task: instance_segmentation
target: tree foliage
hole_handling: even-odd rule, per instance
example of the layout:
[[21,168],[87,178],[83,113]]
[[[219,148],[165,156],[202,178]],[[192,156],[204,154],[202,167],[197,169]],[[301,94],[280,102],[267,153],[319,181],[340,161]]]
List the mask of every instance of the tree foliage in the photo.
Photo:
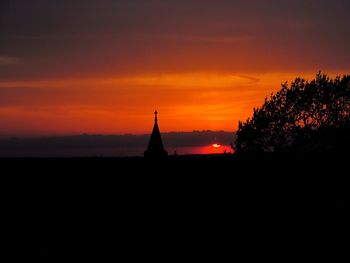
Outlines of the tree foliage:
[[279,152],[308,151],[341,149],[349,146],[350,136],[350,75],[341,77],[339,76],[333,79],[324,74],[318,73],[315,79],[310,82],[298,78],[289,86],[287,82],[283,83],[281,90],[267,98],[261,108],[255,108],[252,118],[250,118],[244,123],[240,122],[235,145],[235,149],[238,153],[257,152]]

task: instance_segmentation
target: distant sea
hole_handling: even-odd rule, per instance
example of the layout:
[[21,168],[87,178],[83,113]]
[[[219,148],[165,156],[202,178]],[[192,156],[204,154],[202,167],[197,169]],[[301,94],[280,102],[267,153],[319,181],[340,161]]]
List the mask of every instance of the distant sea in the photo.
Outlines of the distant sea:
[[[19,151],[7,151],[5,154],[0,152],[0,157],[122,157],[143,156],[145,149],[138,147],[131,147],[127,148],[119,147],[114,148],[108,147],[103,148],[95,148],[83,149],[79,148],[65,149],[52,149],[49,151],[42,149],[31,149]],[[177,147],[172,147],[166,148],[168,155],[180,155],[203,154],[213,154],[232,153],[233,151],[229,145],[222,145],[217,148],[211,145],[201,146]]]
[[[77,136],[55,137],[27,138],[12,138],[0,140],[0,157],[120,157],[143,156],[148,144],[149,139],[149,135],[79,135]],[[232,151],[230,144],[235,140],[235,133],[220,131],[216,132],[210,131],[204,131],[202,132],[192,132],[166,133],[162,134],[164,146],[169,155],[213,154],[231,153]]]

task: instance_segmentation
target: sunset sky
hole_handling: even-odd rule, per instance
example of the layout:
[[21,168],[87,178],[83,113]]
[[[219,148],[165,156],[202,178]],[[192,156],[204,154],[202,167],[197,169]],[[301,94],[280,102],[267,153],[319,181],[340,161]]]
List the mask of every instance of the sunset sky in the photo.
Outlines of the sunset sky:
[[279,89],[281,83],[299,76],[311,79],[319,70],[332,75],[350,72],[350,0],[271,0],[261,1],[237,0],[75,0],[0,0],[0,136],[21,136],[62,135],[86,133],[97,134],[150,133],[153,123],[153,110],[158,109],[161,131],[223,130],[235,131],[239,120],[244,120],[252,114],[252,108],[262,104],[266,96]]

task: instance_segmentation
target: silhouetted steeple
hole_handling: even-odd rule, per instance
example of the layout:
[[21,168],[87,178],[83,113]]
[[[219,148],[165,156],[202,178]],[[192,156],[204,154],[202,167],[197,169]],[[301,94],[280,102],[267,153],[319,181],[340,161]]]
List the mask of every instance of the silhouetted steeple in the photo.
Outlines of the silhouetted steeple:
[[155,116],[154,121],[155,122],[148,146],[147,150],[144,152],[144,156],[148,158],[162,158],[167,157],[168,153],[164,149],[158,125],[158,116],[157,118],[158,113],[156,110],[154,113]]

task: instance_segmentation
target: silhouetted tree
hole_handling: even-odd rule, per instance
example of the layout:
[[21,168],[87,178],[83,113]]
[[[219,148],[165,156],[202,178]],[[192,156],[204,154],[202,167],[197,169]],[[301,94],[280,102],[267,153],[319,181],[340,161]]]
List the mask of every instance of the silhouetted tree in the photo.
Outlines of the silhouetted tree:
[[283,83],[281,90],[267,98],[261,108],[254,108],[253,117],[248,119],[245,123],[239,122],[239,126],[237,134],[237,139],[235,143],[235,149],[237,153],[260,152],[280,152],[307,151],[344,149],[349,146],[350,138],[350,76],[337,77],[333,79],[324,74],[318,73],[315,79],[310,82],[297,78],[289,87],[287,82]]

